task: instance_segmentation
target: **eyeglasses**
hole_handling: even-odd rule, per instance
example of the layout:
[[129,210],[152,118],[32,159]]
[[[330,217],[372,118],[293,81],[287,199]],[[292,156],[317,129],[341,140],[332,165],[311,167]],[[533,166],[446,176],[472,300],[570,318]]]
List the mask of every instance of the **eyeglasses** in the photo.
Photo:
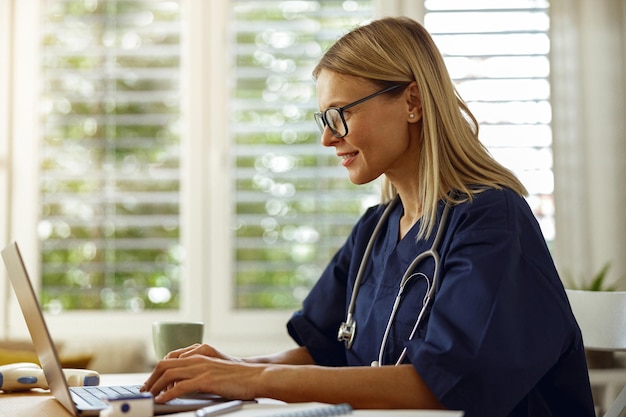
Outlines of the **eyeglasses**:
[[386,88],[373,94],[367,96],[354,102],[348,104],[342,107],[330,107],[322,112],[315,112],[314,115],[315,120],[322,134],[323,134],[326,126],[327,126],[336,138],[344,138],[348,133],[348,127],[344,115],[344,111],[352,107],[362,103],[377,96],[393,90],[401,86],[400,83]]

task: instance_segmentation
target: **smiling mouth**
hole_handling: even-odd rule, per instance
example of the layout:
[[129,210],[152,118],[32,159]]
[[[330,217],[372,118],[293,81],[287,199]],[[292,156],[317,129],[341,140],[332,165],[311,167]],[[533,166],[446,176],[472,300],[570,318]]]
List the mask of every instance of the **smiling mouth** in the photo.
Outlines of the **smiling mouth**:
[[351,164],[358,154],[358,152],[354,152],[352,153],[348,153],[340,155],[337,155],[341,158],[341,162],[344,167],[346,167]]

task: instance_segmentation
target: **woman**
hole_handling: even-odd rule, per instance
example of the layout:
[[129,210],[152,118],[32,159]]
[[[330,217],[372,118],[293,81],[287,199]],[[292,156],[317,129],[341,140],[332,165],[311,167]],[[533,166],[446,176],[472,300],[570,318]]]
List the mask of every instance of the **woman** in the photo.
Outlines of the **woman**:
[[[314,116],[322,132],[323,146],[334,147],[353,184],[364,184],[383,177],[383,203],[366,211],[287,327],[299,347],[270,356],[241,359],[228,356],[207,345],[196,345],[170,353],[156,368],[143,387],[163,402],[196,389],[233,398],[269,397],[289,401],[347,402],[356,408],[444,408],[465,410],[465,416],[594,416],[581,335],[536,220],[523,198],[527,191],[514,175],[494,160],[478,140],[478,124],[464,102],[457,95],[438,50],[422,26],[407,18],[385,18],[352,30],[330,48],[314,70],[320,111]],[[436,246],[439,256],[437,282],[433,282],[435,263],[430,256],[411,275],[395,312],[393,307],[404,272],[417,255],[430,248],[441,230]],[[375,237],[356,289],[355,282],[368,243],[386,208],[390,207]],[[422,310],[427,290],[436,287],[434,299]],[[351,317],[337,338],[338,329],[348,312]],[[354,308],[348,307],[355,292]]]

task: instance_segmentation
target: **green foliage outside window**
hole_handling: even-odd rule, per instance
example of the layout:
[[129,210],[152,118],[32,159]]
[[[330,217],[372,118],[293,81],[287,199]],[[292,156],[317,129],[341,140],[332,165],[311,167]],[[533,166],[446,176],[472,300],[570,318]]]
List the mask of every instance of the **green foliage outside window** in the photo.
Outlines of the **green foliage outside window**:
[[[42,304],[51,311],[90,309],[142,311],[146,309],[179,309],[181,266],[179,190],[180,124],[181,6],[177,1],[111,0],[93,2],[78,0],[47,0],[43,9],[42,62],[42,142],[39,234],[41,242]],[[342,33],[371,16],[370,0],[348,2],[333,0],[278,1],[233,0],[232,5],[231,81],[233,162],[233,218],[234,306],[239,309],[262,308],[296,308],[327,262],[349,234],[353,224],[371,197],[373,189],[352,187],[332,150],[322,148],[312,114],[317,108],[311,69],[325,48]]]
[[320,142],[320,135],[313,120],[313,112],[318,110],[311,71],[324,50],[347,30],[372,18],[371,1],[346,2],[334,1],[234,1],[233,36],[237,47],[232,81],[234,162],[238,170],[233,184],[236,191],[236,225],[234,233],[236,269],[234,305],[238,308],[297,308],[328,262],[349,234],[355,221],[367,205],[376,202],[376,191],[371,187],[356,187],[351,184],[332,149],[325,149]]
[[79,309],[126,309],[132,311],[175,308],[179,307],[180,265],[179,218],[179,136],[176,125],[180,116],[180,12],[175,2],[116,0],[95,2],[50,0],[43,3],[42,74],[43,127],[40,189],[41,209],[39,228],[43,287],[42,304],[51,311]]

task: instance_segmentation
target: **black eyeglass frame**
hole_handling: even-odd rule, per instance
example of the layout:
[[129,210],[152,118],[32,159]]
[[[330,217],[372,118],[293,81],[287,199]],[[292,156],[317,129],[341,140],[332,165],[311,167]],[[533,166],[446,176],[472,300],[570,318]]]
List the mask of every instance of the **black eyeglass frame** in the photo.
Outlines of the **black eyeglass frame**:
[[[322,135],[325,128],[328,127],[335,137],[342,138],[348,134],[348,127],[344,115],[344,111],[350,108],[362,103],[375,97],[391,91],[403,86],[402,84],[396,84],[379,91],[360,99],[341,107],[330,107],[321,112],[314,112],[314,118]],[[345,130],[344,134],[338,133],[335,129],[331,127],[326,116],[328,111],[333,110],[339,112],[340,118]]]

